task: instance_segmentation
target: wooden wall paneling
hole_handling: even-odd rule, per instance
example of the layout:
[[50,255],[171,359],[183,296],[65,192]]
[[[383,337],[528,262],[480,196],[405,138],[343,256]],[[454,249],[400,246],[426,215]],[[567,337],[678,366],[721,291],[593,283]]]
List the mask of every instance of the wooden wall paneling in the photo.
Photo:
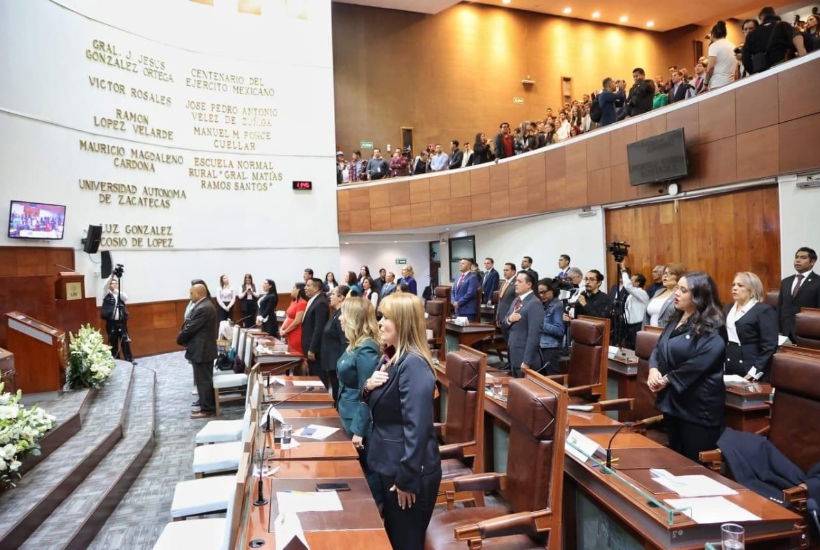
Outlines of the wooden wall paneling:
[[546,170],[545,155],[540,154],[528,157],[526,158],[527,179],[527,193],[528,199],[526,213],[533,214],[547,211],[546,194]]
[[391,210],[389,206],[384,208],[374,208],[369,210],[370,216],[370,231],[382,231],[392,229],[390,214],[391,216]]
[[667,131],[667,127],[666,114],[652,117],[637,123],[636,128],[636,137],[638,141],[664,133]]
[[486,220],[491,218],[491,204],[490,193],[485,193],[483,194],[473,195],[470,197],[471,201],[471,217],[472,221],[477,221]]
[[777,175],[779,170],[779,140],[778,129],[776,125],[770,125],[748,132],[736,135],[737,172],[736,176],[738,181],[747,181]]
[[390,207],[402,206],[409,206],[411,202],[410,197],[410,182],[406,180],[393,183],[385,186],[389,189]]
[[767,127],[776,127],[779,121],[778,78],[768,78],[748,84],[735,90],[736,106],[736,132],[740,134]]
[[371,217],[371,210],[365,210],[353,211],[348,213],[349,219],[349,227],[350,232],[367,232],[372,230]]
[[0,277],[13,276],[17,276],[17,254],[16,247],[0,247]]
[[[432,211],[432,217],[433,225],[445,225],[451,223],[451,200],[437,200],[433,199],[431,203]],[[432,179],[431,184],[432,186]]]
[[352,231],[351,226],[351,212],[347,211],[345,212],[338,212],[337,215],[338,231],[341,233],[347,233]]
[[350,190],[350,211],[367,210],[371,209],[370,202],[370,188],[364,187],[366,188],[355,188]]
[[[698,147],[698,172],[696,181],[698,188],[706,188],[724,185],[735,182],[737,178],[737,141],[735,136],[703,144]],[[695,186],[690,183],[686,189],[690,189]]]
[[486,167],[471,170],[468,172],[470,179],[470,194],[473,195],[485,194],[490,192],[490,170]]
[[782,123],[778,126],[779,144],[779,172],[788,174],[820,167],[820,157],[817,153],[817,145],[820,141],[820,114],[816,114]]
[[522,184],[519,182],[526,178],[525,168],[522,163],[513,161],[496,164],[494,163],[489,165],[490,177],[490,192],[497,191],[508,190],[511,188],[510,181],[515,181],[514,186],[518,187]]
[[450,200],[450,220],[453,223],[463,223],[472,221],[472,204],[470,196],[453,198]]
[[409,204],[402,206],[394,206],[390,207],[390,217],[391,229],[402,229],[412,227],[411,212],[411,207]]
[[398,183],[392,184],[377,185],[367,188],[369,192],[369,209],[385,208],[391,206],[390,202],[391,188]]
[[820,61],[816,60],[813,62],[804,64],[787,71],[782,72],[777,75],[778,85],[779,113],[779,121],[784,122],[793,120],[800,117],[805,117],[820,112],[820,94],[816,93],[820,86],[820,72],[818,68]]
[[[450,190],[450,198],[469,197],[471,193],[471,176],[469,171],[454,171],[449,174]],[[431,178],[434,180],[438,178]]]
[[546,151],[546,156],[547,194],[546,199],[548,209],[552,211],[558,210],[566,208],[567,203],[566,196],[566,148],[562,147]]
[[520,216],[528,213],[528,188],[526,185],[521,187],[517,187],[509,190],[509,216]]
[[595,170],[588,173],[588,192],[590,200],[598,204],[605,204],[612,201],[612,176],[610,167],[607,167]]
[[611,133],[604,133],[599,135],[595,135],[586,141],[587,145],[587,170],[591,172],[611,166]]
[[337,191],[337,208],[338,212],[349,212],[351,209],[350,200],[351,194],[351,190],[346,189],[342,189]]
[[735,135],[736,131],[736,115],[735,92],[728,92],[709,98],[699,103],[699,130],[701,143],[707,143]]
[[430,178],[419,177],[421,178],[414,178],[410,180],[410,198],[411,204],[418,203],[429,203],[431,199],[430,188]]
[[418,202],[411,204],[411,227],[425,227],[433,225],[432,206],[430,202]]
[[490,193],[491,214],[494,219],[507,217],[510,216],[510,209],[509,190],[502,190],[500,191],[494,191]]
[[[52,275],[25,275],[23,276],[12,276],[0,278],[0,302],[2,309],[0,313],[4,313],[15,310],[47,324],[53,324],[56,304],[55,299],[55,285],[56,277]],[[4,347],[7,340],[6,323],[4,319],[0,325],[0,347]]]
[[435,204],[440,202],[444,202],[449,200],[451,196],[450,181],[450,176],[446,174],[435,177],[429,178],[430,197],[431,201]]
[[699,103],[695,103],[666,113],[666,130],[671,131],[678,128],[684,128],[685,142],[688,150],[700,144],[700,134],[699,129],[700,125],[699,118]]
[[587,172],[587,141],[582,141],[574,143],[570,142],[566,147],[566,155],[565,159],[566,165],[566,207],[579,207],[587,205],[589,203],[599,204],[596,198],[592,197],[588,197],[587,188],[588,183]]
[[637,142],[636,125],[631,124],[610,132],[610,161],[611,165],[624,164],[628,162],[626,146],[630,143]]
[[610,170],[611,176],[611,189],[610,202],[621,202],[637,198],[638,194],[637,187],[631,186],[630,184],[628,166],[627,164],[612,165]]

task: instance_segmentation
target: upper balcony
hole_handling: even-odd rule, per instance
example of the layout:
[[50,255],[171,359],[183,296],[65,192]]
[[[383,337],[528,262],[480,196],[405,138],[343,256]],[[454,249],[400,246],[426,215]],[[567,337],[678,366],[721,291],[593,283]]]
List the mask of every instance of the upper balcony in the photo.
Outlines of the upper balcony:
[[337,193],[338,227],[340,233],[360,233],[418,228],[516,217],[660,196],[667,193],[667,183],[630,187],[627,165],[627,144],[681,127],[685,130],[690,176],[677,182],[683,192],[820,169],[820,57],[820,51],[717,90],[523,155],[460,170],[339,186]]

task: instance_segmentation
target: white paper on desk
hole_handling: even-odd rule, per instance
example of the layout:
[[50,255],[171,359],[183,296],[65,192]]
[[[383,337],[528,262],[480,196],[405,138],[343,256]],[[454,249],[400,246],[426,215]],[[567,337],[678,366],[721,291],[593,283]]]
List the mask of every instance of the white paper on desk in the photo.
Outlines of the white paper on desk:
[[588,457],[598,454],[602,459],[606,455],[603,448],[590,438],[573,429],[566,437],[565,451],[585,463]]
[[343,510],[342,504],[336,491],[320,492],[310,492],[295,491],[291,492],[276,492],[279,509],[294,513],[339,511]]
[[291,443],[287,444],[280,444],[280,449],[283,450],[288,450],[292,449],[297,448],[300,446],[299,442],[294,439],[291,439]]
[[291,385],[298,387],[324,387],[324,384],[320,381],[313,381],[307,380],[309,381],[293,381]]
[[719,497],[665,499],[666,503],[677,509],[688,509],[683,512],[698,524],[720,524],[730,522],[753,521],[759,521],[761,518],[752,514],[747,510],[729,501],[720,495]]
[[724,375],[724,382],[725,384],[736,383],[742,383],[749,382],[743,377],[738,375],[732,374],[728,375]]
[[270,379],[276,384],[278,384],[283,386],[287,384],[286,383],[283,377],[277,376],[275,376]]
[[308,438],[318,440],[323,440],[340,430],[338,428],[311,424],[292,433],[294,436]]
[[713,479],[703,475],[672,476],[670,477],[663,476],[651,478],[656,482],[676,493],[684,498],[693,497],[705,497],[733,495],[738,493],[729,487]]
[[573,411],[577,411],[590,412],[594,410],[594,407],[591,405],[568,405],[568,410]]
[[791,342],[788,336],[778,335],[778,346],[782,346],[788,342],[790,343]]
[[259,418],[259,424],[260,426],[264,425],[267,421],[268,414],[277,421],[284,424],[284,419],[279,411],[271,404],[265,412],[264,415]]
[[281,512],[274,523],[274,530],[276,534],[276,550],[291,550],[302,549],[309,550],[302,526],[297,514],[291,511]]

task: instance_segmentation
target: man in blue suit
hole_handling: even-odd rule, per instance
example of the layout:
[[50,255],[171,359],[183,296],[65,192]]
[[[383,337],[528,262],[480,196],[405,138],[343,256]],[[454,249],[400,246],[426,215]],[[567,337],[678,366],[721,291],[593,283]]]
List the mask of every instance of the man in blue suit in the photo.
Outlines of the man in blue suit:
[[477,296],[477,291],[479,287],[479,282],[477,276],[471,272],[472,260],[465,258],[460,261],[460,275],[455,281],[451,295],[452,303],[456,316],[463,317],[467,317],[471,323],[476,320],[478,311]]
[[484,261],[485,272],[482,284],[482,288],[483,302],[487,304],[491,303],[493,298],[493,293],[498,290],[500,277],[498,272],[494,268],[494,259],[487,257]]
[[625,98],[624,91],[616,86],[615,82],[612,78],[608,77],[603,80],[603,89],[598,98],[602,113],[599,125],[601,127],[611,124],[617,121],[616,101],[624,102]]

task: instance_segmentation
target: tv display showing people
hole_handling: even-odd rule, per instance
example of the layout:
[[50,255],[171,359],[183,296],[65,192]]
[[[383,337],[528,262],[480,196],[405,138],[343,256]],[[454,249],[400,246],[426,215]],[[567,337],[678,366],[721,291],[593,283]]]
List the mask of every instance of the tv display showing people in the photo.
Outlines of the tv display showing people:
[[63,240],[66,206],[18,201],[11,201],[8,234],[9,238],[48,239]]

